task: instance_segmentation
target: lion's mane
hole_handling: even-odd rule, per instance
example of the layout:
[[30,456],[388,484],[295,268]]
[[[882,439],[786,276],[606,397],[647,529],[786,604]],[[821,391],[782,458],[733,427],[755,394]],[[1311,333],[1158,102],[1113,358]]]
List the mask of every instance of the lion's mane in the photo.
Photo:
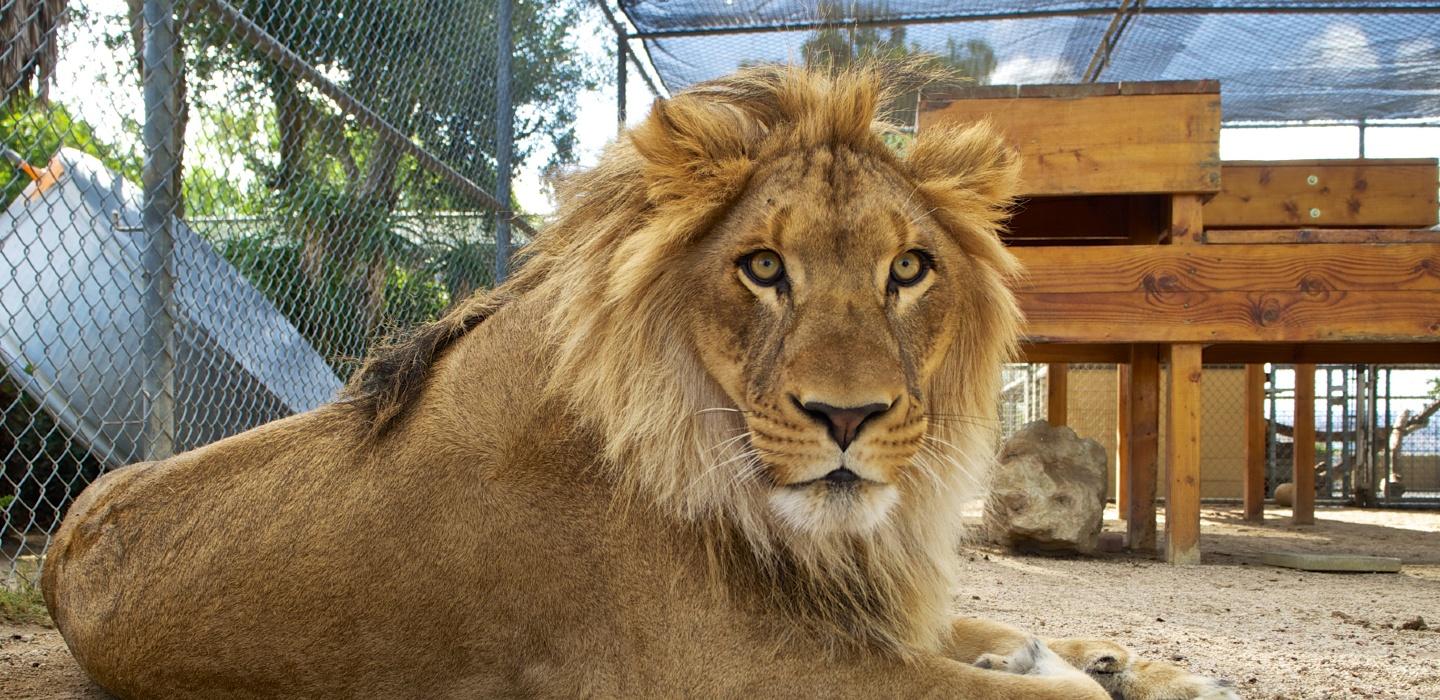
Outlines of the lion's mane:
[[[346,390],[345,400],[379,436],[408,416],[440,355],[497,310],[524,295],[542,295],[550,309],[546,321],[549,391],[565,400],[579,422],[602,436],[602,463],[613,473],[619,508],[651,508],[703,533],[712,579],[725,591],[780,603],[801,621],[838,639],[899,652],[935,648],[943,632],[962,504],[977,495],[993,453],[1000,365],[1012,354],[1019,316],[1007,284],[1018,268],[997,237],[1016,178],[1016,159],[987,126],[926,130],[900,156],[883,138],[894,129],[876,118],[894,86],[913,85],[913,68],[901,75],[882,65],[832,74],[780,67],[752,68],[722,80],[702,83],[656,105],[648,119],[609,147],[596,167],[560,182],[558,216],[525,251],[517,274],[493,292],[464,301],[444,317],[375,352]],[[745,426],[717,383],[703,370],[686,334],[689,296],[671,262],[708,232],[745,190],[758,165],[785,153],[838,146],[884,161],[909,177],[921,202],[975,262],[976,312],[928,386],[929,437],[900,503],[887,522],[866,535],[800,535],[769,515],[747,448],[734,438]]]

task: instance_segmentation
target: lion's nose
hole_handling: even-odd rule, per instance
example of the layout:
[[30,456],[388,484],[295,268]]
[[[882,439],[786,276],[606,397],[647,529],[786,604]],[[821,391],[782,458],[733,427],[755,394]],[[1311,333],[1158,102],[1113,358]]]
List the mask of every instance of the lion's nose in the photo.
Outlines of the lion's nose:
[[874,403],[851,407],[838,407],[818,401],[800,402],[797,398],[796,402],[803,412],[827,427],[830,436],[843,451],[852,443],[865,423],[876,416],[888,410],[894,404]]

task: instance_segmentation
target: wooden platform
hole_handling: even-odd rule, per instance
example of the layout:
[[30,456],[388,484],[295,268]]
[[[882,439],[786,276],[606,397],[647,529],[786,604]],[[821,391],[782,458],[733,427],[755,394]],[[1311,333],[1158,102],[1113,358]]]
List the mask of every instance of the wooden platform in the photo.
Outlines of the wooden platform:
[[[1051,363],[1051,397],[1065,397],[1066,362],[1113,362],[1123,364],[1118,392],[1121,495],[1132,549],[1157,550],[1154,501],[1159,474],[1158,431],[1164,419],[1169,437],[1163,462],[1169,493],[1163,554],[1173,563],[1199,560],[1199,390],[1203,363],[1297,362],[1297,392],[1302,403],[1316,362],[1440,362],[1440,234],[1435,227],[1440,176],[1435,159],[1244,162],[1219,162],[1220,91],[1215,81],[1070,86],[981,87],[922,96],[918,128],[989,118],[1021,153],[1023,197],[1006,238],[1028,270],[1016,291],[1027,319],[1024,352],[1030,361]],[[1263,450],[1250,447],[1246,470],[1246,516],[1263,518]],[[1312,517],[1314,490],[1303,488],[1314,464],[1296,450],[1297,523]],[[1160,416],[1161,367],[1169,365],[1167,416]],[[1250,414],[1263,399],[1263,377],[1247,391]],[[1263,438],[1263,420],[1246,420],[1248,442]],[[1065,422],[1064,402],[1051,399],[1050,422]],[[1297,444],[1314,428],[1296,424]],[[1252,386],[1259,366],[1246,372]]]

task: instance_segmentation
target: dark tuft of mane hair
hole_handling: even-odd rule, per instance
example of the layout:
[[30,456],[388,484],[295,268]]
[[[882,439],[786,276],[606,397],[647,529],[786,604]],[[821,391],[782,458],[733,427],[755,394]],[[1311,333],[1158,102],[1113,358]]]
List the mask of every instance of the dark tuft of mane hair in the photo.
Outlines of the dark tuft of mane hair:
[[492,315],[515,295],[503,287],[489,293],[479,293],[456,306],[439,319],[388,337],[371,350],[358,372],[353,376],[341,393],[340,404],[360,412],[368,421],[370,436],[378,436],[393,425],[419,397],[435,363],[456,342]]

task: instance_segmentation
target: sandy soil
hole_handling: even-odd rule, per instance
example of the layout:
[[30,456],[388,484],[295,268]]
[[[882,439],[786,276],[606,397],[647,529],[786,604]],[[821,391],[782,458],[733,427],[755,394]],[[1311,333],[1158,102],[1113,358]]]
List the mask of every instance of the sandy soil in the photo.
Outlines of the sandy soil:
[[[1285,510],[1274,511],[1264,527],[1244,524],[1235,509],[1205,509],[1203,531],[1204,564],[1197,567],[1174,567],[1133,555],[1064,559],[1015,556],[980,547],[968,552],[956,596],[957,611],[1011,622],[1046,636],[1086,636],[1114,638],[1153,658],[1171,659],[1198,671],[1233,680],[1245,698],[1440,698],[1440,512],[1395,512],[1321,508],[1316,527],[1290,527]],[[97,698],[106,696],[86,680],[55,631],[43,627],[0,624],[0,698]],[[1259,565],[1260,553],[1277,550],[1400,556],[1405,568],[1400,574],[1316,574]],[[1411,630],[1400,628],[1420,617],[1437,629]],[[1123,523],[1110,521],[1107,529],[1122,530]]]

